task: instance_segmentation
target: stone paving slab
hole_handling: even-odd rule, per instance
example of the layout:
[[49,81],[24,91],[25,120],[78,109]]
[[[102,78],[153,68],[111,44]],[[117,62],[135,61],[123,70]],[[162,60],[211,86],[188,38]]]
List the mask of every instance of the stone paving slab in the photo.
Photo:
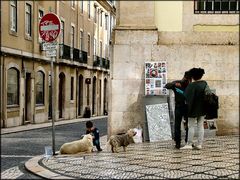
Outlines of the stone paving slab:
[[[127,153],[120,149],[119,153],[112,153],[106,148],[101,152],[94,152],[90,154],[78,155],[57,155],[47,159],[43,156],[35,157],[25,164],[27,169],[28,169],[34,173],[49,179],[131,179],[164,179],[168,178],[191,179],[239,179],[239,136],[215,136],[217,137],[205,138],[202,150],[180,150],[174,148],[174,143],[172,140],[152,143],[148,142],[142,143],[132,144],[127,147]],[[103,142],[102,145],[106,144],[106,136],[101,138]]]

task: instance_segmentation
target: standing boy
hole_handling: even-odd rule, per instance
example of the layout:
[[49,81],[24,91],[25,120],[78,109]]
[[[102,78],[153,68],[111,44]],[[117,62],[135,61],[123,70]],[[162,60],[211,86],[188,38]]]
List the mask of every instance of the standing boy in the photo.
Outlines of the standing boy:
[[[175,136],[174,139],[176,144],[175,148],[179,149],[181,145],[181,126],[182,118],[184,118],[187,122],[187,106],[185,102],[185,98],[183,94],[184,91],[188,85],[191,81],[191,75],[189,71],[186,71],[182,80],[177,80],[166,84],[165,87],[165,88],[170,89],[174,91],[175,99],[175,121],[174,132]],[[187,126],[186,128],[186,135],[185,142],[187,142],[188,130]]]

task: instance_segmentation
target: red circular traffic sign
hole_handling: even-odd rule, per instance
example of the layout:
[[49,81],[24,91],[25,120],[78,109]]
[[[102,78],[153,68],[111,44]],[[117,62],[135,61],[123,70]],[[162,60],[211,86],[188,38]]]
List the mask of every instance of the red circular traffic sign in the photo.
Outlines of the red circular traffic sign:
[[41,18],[41,20],[39,24],[39,32],[40,36],[43,40],[47,42],[51,42],[55,40],[58,36],[60,32],[60,21],[57,15],[53,13],[49,13],[45,15]]

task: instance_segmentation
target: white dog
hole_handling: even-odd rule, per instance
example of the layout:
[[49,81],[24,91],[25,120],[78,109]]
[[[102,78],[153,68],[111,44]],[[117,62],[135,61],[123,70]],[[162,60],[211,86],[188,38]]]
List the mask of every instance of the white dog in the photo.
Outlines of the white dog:
[[82,139],[66,143],[63,144],[60,149],[60,154],[76,154],[82,152],[84,152],[91,153],[93,148],[93,139],[92,135],[88,134],[86,135],[84,135],[84,137]]

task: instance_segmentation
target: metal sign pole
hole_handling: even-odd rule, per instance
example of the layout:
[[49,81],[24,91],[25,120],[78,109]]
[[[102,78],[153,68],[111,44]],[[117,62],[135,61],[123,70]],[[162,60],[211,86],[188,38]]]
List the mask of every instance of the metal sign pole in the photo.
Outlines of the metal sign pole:
[[52,104],[51,102],[52,108],[52,147],[53,155],[56,155],[55,150],[55,123],[54,125],[55,119],[55,112],[54,103],[55,105],[54,100],[54,74],[53,61],[55,61],[55,57],[51,57],[51,98]]
[[55,150],[55,124],[54,126],[55,119],[54,92],[54,71],[53,62],[55,61],[56,51],[56,47],[55,49],[56,43],[54,44],[53,42],[58,36],[61,30],[60,25],[61,25],[59,17],[56,14],[52,13],[47,13],[49,14],[45,14],[41,19],[39,23],[39,33],[41,37],[44,41],[48,42],[48,44],[44,44],[46,52],[46,56],[51,57],[51,99],[52,115],[52,150],[53,155],[56,155]]

